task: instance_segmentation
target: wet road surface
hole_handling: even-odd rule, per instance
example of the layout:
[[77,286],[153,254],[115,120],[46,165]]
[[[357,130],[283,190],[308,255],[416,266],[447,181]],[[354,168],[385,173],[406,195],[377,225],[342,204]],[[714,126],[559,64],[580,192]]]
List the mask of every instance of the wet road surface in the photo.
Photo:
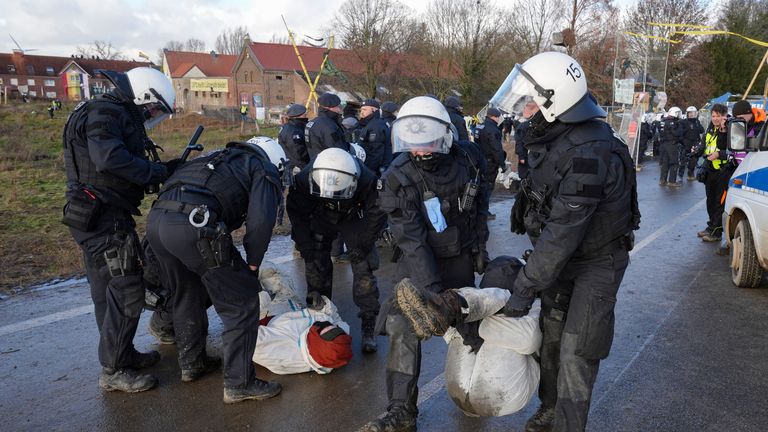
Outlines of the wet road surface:
[[[652,161],[638,175],[642,224],[618,298],[615,341],[609,358],[603,361],[595,388],[589,424],[590,431],[768,431],[768,410],[764,409],[768,386],[768,318],[768,281],[757,289],[737,289],[731,284],[727,258],[715,256],[716,244],[704,244],[695,235],[706,223],[703,184],[689,181],[677,190],[657,186],[658,168]],[[80,282],[44,287],[0,301],[0,431],[76,430],[169,430],[354,431],[386,409],[384,372],[388,339],[379,336],[379,353],[366,355],[360,353],[359,321],[351,297],[351,272],[348,265],[335,265],[334,300],[352,330],[355,356],[349,365],[326,376],[311,374],[277,376],[257,367],[259,378],[278,380],[283,386],[283,394],[270,400],[223,406],[221,371],[195,382],[182,384],[174,346],[159,345],[145,332],[149,314],[143,316],[134,345],[140,350],[158,349],[164,358],[149,371],[160,379],[160,387],[141,394],[106,393],[98,390],[97,332],[87,284]],[[440,337],[424,342],[418,423],[420,431],[519,431],[538,405],[536,398],[520,413],[498,418],[472,418],[464,416],[445,393],[442,376],[446,346]],[[499,197],[490,208],[498,219],[491,221],[490,255],[519,255],[530,245],[525,237],[509,234],[508,214],[513,200]],[[292,256],[289,237],[275,237],[266,257],[294,275],[294,284],[304,290],[303,263]],[[389,294],[397,273],[387,249],[382,250],[382,268],[377,273],[383,297]],[[209,353],[220,356],[222,327],[214,311],[210,312]]]

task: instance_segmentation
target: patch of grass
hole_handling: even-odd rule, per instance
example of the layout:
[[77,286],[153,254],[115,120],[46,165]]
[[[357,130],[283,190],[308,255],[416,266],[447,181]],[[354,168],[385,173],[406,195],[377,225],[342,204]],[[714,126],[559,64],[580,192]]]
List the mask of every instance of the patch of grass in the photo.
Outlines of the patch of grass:
[[[46,110],[47,104],[31,103],[32,104],[0,105],[0,270],[0,290],[8,292],[18,290],[21,286],[82,273],[81,252],[72,239],[67,228],[60,223],[61,211],[64,204],[65,176],[62,143],[62,134],[67,116],[75,105],[67,104],[50,119]],[[255,130],[246,129],[244,134],[240,135],[240,124],[226,124],[220,121],[194,114],[169,119],[150,132],[151,138],[166,151],[159,156],[164,160],[179,157],[197,125],[202,123],[206,128],[199,141],[209,150],[222,147],[228,142],[248,139],[256,134]],[[259,135],[276,137],[278,128],[261,128]],[[146,215],[153,198],[147,196],[141,207],[142,213]],[[138,232],[144,232],[145,216],[136,218]]]

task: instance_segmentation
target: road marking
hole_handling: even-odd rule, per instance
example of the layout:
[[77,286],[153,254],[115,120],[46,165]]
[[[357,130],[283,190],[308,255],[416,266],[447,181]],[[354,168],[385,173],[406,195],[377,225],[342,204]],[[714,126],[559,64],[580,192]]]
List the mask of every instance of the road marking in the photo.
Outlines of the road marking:
[[35,318],[2,327],[0,327],[0,336],[2,336],[18,332],[27,330],[71,318],[87,314],[92,313],[94,309],[93,305],[86,305],[80,307]]
[[632,251],[628,254],[632,256],[662,235],[667,231],[685,219],[705,205],[707,201],[701,201],[694,205],[686,211],[670,222],[656,230],[650,235],[635,245]]

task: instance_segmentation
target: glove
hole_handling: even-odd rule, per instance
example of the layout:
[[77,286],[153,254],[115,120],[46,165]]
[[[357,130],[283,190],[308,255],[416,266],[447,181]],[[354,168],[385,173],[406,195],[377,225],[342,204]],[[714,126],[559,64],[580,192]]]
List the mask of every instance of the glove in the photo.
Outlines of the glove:
[[306,297],[307,307],[314,310],[322,310],[325,305],[325,301],[319,292],[315,291],[310,291]]
[[467,323],[457,323],[455,327],[457,331],[462,337],[464,345],[470,347],[470,352],[476,353],[480,349],[484,342],[484,340],[479,334],[479,326],[482,321],[481,320]]
[[483,275],[485,270],[487,266],[490,261],[488,253],[484,245],[480,249],[474,256],[474,271],[479,274]]
[[503,310],[504,315],[515,318],[526,316],[529,312],[532,304],[536,296],[532,296],[529,298],[523,297],[513,292],[504,307]]
[[163,162],[163,164],[166,168],[168,172],[169,177],[173,174],[180,164],[181,161],[180,158],[176,158]]

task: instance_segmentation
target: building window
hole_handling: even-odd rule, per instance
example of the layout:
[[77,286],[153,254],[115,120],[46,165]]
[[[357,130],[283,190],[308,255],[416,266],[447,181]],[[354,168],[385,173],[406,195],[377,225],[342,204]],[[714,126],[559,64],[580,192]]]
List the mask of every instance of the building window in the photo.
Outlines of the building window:
[[55,84],[54,80],[44,80],[44,85],[47,87],[54,87],[55,85]]
[[195,91],[194,94],[195,97],[198,97],[198,91]]
[[49,75],[54,75],[54,68],[49,66],[50,67],[46,67],[46,73]]
[[7,68],[9,73],[16,73],[16,69],[15,65],[8,65]]
[[247,83],[248,83],[248,72],[246,72],[248,71],[244,72],[244,82]]
[[38,96],[37,95],[37,92],[33,90],[31,91],[29,91],[29,96],[34,97]]
[[18,84],[18,80],[15,78],[11,78],[10,81],[10,85],[12,85],[17,86]]
[[253,72],[251,72],[253,71],[249,72],[250,76],[250,81],[251,83],[255,82],[253,80]]
[[276,100],[283,100],[283,95],[277,95],[275,96]]
[[35,85],[35,80],[33,79],[28,79],[27,81],[28,85]]
[[207,97],[207,92],[203,91],[202,93],[202,97],[205,98]]
[[33,65],[27,65],[27,70],[28,74],[33,75],[35,74],[35,70]]
[[277,80],[282,80],[283,77],[280,75],[276,75],[275,78]]
[[57,93],[55,92],[46,92],[45,94],[47,98],[55,98],[57,97]]

